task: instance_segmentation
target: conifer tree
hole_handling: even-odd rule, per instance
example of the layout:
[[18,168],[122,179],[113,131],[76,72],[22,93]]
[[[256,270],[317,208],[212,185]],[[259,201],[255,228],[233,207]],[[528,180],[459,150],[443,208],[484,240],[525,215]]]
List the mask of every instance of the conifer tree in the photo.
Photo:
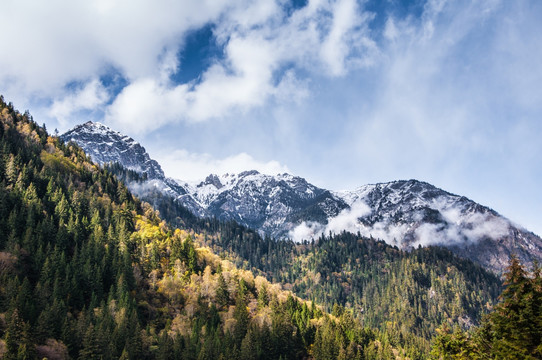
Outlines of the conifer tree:
[[258,295],[258,308],[263,308],[267,306],[269,302],[266,285],[262,284],[259,290]]
[[216,295],[215,297],[217,302],[219,306],[223,308],[229,304],[229,294],[228,287],[225,281],[224,277],[222,273],[220,273],[218,277],[218,282],[216,290]]

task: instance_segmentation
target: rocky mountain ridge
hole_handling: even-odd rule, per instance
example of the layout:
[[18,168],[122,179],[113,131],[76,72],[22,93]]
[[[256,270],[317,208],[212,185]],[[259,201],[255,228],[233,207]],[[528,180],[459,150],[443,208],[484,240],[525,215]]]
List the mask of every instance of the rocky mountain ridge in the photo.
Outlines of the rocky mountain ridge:
[[243,172],[239,174],[210,175],[203,181],[198,184],[184,184],[184,188],[209,214],[223,220],[233,220],[272,236],[280,238],[287,236],[293,225],[302,220],[325,222],[327,218],[337,216],[347,205],[327,190],[319,188],[309,183],[305,179],[288,174],[278,174],[274,176],[259,173],[257,170]]
[[[348,230],[382,239],[391,244],[395,244],[403,248],[434,245],[441,245],[451,249],[460,256],[468,258],[500,273],[507,266],[510,255],[515,254],[526,263],[542,259],[542,241],[540,237],[505,218],[492,209],[477,203],[463,196],[452,194],[427,183],[415,180],[408,180],[362,186],[353,191],[338,192],[334,194],[343,199],[353,210],[341,214],[330,222],[341,223],[341,217],[354,217],[358,220],[350,228],[342,226]],[[361,209],[356,214],[354,209]]]
[[86,123],[79,125],[63,134],[59,137],[66,143],[72,141],[76,142],[94,161],[100,164],[118,162],[128,169],[147,174],[149,179],[159,179],[164,180],[165,176],[161,167],[155,160],[151,159],[144,147],[130,137],[113,130],[105,125],[98,122],[87,121]]
[[488,268],[500,272],[506,267],[510,254],[515,253],[525,264],[530,264],[535,260],[542,260],[542,240],[534,234],[514,224],[493,210],[464,197],[447,192],[427,183],[415,180],[406,180],[362,186],[352,191],[331,191],[314,186],[302,178],[288,174],[266,175],[253,170],[238,174],[210,175],[203,181],[196,183],[189,183],[165,177],[160,165],[149,157],[144,148],[132,139],[102,125],[89,122],[79,126],[61,136],[64,141],[76,141],[97,163],[117,162],[130,169],[146,173],[149,180],[144,186],[132,186],[132,191],[142,196],[149,187],[171,196],[199,217],[215,217],[222,220],[232,220],[257,230],[263,234],[278,238],[291,238],[297,241],[315,239],[323,233],[348,231],[378,238],[402,248],[435,245],[448,247],[461,256],[472,259]]

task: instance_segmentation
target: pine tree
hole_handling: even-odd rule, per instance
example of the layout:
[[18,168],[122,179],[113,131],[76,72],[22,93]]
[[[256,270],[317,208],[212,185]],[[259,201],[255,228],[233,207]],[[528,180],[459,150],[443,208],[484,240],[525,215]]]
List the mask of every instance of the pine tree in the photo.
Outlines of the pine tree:
[[220,308],[223,308],[229,304],[229,294],[228,287],[225,281],[224,277],[222,273],[220,273],[218,277],[218,282],[216,290],[216,295],[215,297],[218,304]]
[[249,321],[250,320],[249,315],[243,294],[238,294],[236,299],[236,303],[234,313],[234,318],[236,321],[233,334],[236,344],[241,345],[241,342],[245,336],[247,332]]
[[6,350],[6,359],[17,359],[18,350],[22,337],[23,323],[19,316],[17,308],[11,314],[9,323],[6,332],[5,336]]
[[241,343],[240,354],[240,358],[244,360],[254,360],[258,359],[258,355],[257,346],[254,337],[252,327],[247,332]]
[[269,301],[267,291],[266,285],[262,284],[259,290],[258,295],[258,308],[260,309],[264,308],[268,305]]

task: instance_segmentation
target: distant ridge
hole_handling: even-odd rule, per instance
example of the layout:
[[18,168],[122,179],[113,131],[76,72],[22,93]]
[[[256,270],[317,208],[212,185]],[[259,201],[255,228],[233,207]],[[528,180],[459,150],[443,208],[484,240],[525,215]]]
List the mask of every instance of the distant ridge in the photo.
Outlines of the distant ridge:
[[[514,224],[493,210],[464,197],[447,192],[428,183],[412,179],[361,186],[352,191],[332,191],[316,187],[300,177],[288,174],[266,175],[255,170],[234,174],[217,175],[213,173],[201,182],[191,183],[166,178],[159,164],[148,155],[143,147],[134,140],[99,123],[88,122],[74,128],[61,136],[62,140],[77,142],[97,163],[117,162],[127,168],[147,174],[150,186],[173,198],[199,217],[215,217],[222,220],[232,220],[278,239],[291,238],[296,241],[316,239],[322,234],[337,233],[348,231],[380,239],[404,249],[420,246],[438,245],[446,247],[463,257],[471,259],[498,273],[503,273],[511,254],[516,254],[521,261],[529,267],[535,260],[542,261],[542,240],[534,234]],[[146,191],[144,186],[131,189],[140,195]]]

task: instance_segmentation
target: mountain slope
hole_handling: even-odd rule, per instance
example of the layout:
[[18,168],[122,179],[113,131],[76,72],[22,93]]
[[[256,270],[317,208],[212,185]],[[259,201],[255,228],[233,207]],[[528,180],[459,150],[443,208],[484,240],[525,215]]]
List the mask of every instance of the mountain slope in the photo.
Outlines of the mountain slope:
[[383,239],[389,243],[405,248],[432,245],[441,245],[449,248],[462,257],[466,257],[500,273],[507,265],[511,254],[516,254],[522,262],[531,266],[534,260],[542,260],[542,240],[537,236],[516,225],[493,210],[464,197],[447,192],[427,183],[413,180],[362,186],[354,191],[339,192],[334,194],[343,199],[352,209],[363,209],[359,212],[344,213],[330,222],[342,223],[341,217],[351,218],[353,214],[358,220],[347,228],[351,231]]
[[330,192],[308,183],[305,179],[287,174],[280,174],[275,176],[265,175],[253,170],[237,174],[227,174],[222,176],[210,175],[202,182],[196,185],[185,185],[188,193],[206,209],[208,214],[223,220],[234,220],[244,225],[275,237],[281,237],[287,234],[291,227],[301,219],[311,221],[326,222],[328,218],[338,215],[347,205],[340,200],[335,198]]
[[131,191],[139,195],[143,195],[151,189],[156,189],[174,198],[179,198],[188,209],[199,216],[207,216],[205,210],[189,195],[185,189],[172,179],[166,178],[160,165],[148,155],[144,147],[130,137],[122,134],[100,123],[89,121],[73,128],[60,136],[61,141],[68,142],[73,141],[89,155],[93,161],[101,165],[112,163],[120,163],[125,169],[133,170],[144,175],[148,181],[144,186],[132,187],[128,184]]

